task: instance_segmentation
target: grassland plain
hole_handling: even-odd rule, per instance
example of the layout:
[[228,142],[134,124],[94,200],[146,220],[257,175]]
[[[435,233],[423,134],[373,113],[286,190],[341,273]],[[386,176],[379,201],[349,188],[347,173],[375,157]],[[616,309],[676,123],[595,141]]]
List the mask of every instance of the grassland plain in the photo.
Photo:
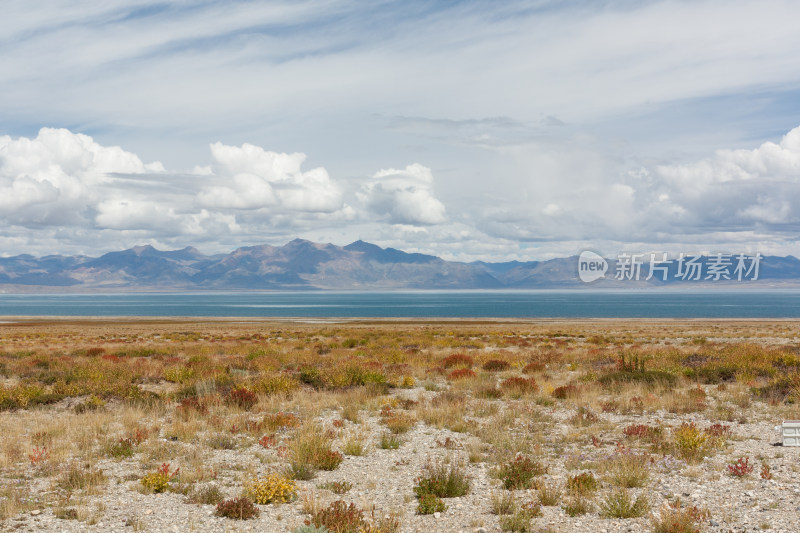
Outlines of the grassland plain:
[[308,531],[355,532],[470,531],[595,532],[797,531],[800,520],[799,448],[781,448],[775,426],[785,419],[800,419],[800,323],[793,321],[544,320],[528,321],[340,321],[148,319],[68,320],[6,318],[0,332],[0,531]]

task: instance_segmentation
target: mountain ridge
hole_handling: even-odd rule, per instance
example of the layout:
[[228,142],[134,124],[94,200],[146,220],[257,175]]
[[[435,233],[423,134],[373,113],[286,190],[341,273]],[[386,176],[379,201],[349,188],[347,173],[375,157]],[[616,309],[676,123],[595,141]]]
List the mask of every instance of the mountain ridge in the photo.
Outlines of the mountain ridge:
[[[297,238],[279,247],[267,244],[240,247],[226,254],[207,255],[192,247],[163,251],[149,245],[139,245],[125,250],[108,252],[98,257],[51,255],[38,258],[28,254],[0,258],[0,291],[9,292],[167,291],[232,290],[358,290],[443,289],[576,289],[599,288],[613,289],[679,286],[708,287],[800,287],[800,260],[792,256],[767,256],[762,259],[758,281],[713,281],[680,282],[675,264],[669,267],[667,282],[657,278],[645,280],[648,265],[643,265],[641,280],[615,280],[616,260],[609,258],[606,278],[588,284],[580,281],[577,274],[578,256],[572,256],[541,261],[469,262],[448,261],[436,256],[381,247],[361,240],[342,246],[326,243],[319,243]],[[704,256],[699,262],[705,265],[712,260]]]

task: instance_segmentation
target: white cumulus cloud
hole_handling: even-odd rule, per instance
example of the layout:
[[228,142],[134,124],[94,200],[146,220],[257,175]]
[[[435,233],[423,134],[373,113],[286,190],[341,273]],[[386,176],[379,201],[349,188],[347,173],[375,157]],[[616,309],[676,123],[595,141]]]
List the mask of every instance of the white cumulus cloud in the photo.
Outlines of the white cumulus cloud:
[[381,216],[387,216],[391,222],[401,224],[422,224],[427,225],[443,223],[446,219],[445,206],[435,196],[433,190],[433,177],[431,169],[416,163],[408,166],[404,169],[384,169],[376,173],[371,181],[363,185],[357,197],[373,212]]
[[340,186],[333,182],[324,168],[316,168],[303,172],[301,167],[307,155],[300,153],[287,154],[268,151],[260,147],[245,143],[241,146],[229,146],[218,142],[211,145],[211,153],[214,161],[209,174],[224,184],[204,187],[197,196],[200,206],[211,208],[250,210],[276,206],[292,211],[329,213],[344,208]]
[[0,219],[12,224],[55,225],[79,221],[85,215],[85,211],[93,202],[96,196],[95,188],[109,181],[113,173],[126,173],[131,174],[164,171],[163,166],[159,162],[144,164],[139,157],[118,147],[108,147],[100,145],[89,136],[73,133],[65,129],[42,128],[35,138],[0,136]]

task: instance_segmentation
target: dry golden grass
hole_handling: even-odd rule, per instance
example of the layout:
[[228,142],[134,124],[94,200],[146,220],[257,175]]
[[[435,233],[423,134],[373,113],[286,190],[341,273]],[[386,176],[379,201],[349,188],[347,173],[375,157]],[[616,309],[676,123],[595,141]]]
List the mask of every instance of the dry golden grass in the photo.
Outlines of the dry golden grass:
[[[797,348],[798,331],[794,322],[616,321],[463,322],[447,323],[357,322],[345,325],[304,325],[281,321],[252,323],[142,320],[138,322],[34,322],[3,325],[0,342],[0,520],[44,506],[90,524],[101,515],[91,496],[103,491],[107,480],[98,463],[114,460],[130,471],[125,481],[136,487],[142,475],[168,463],[180,470],[170,482],[171,490],[190,492],[193,486],[227,475],[240,485],[261,464],[277,470],[288,467],[336,468],[336,452],[352,456],[371,454],[378,443],[371,430],[405,440],[416,431],[449,430],[460,434],[452,442],[471,463],[488,462],[493,467],[513,461],[519,454],[576,468],[593,468],[614,486],[635,487],[648,484],[649,472],[643,454],[662,454],[693,461],[724,452],[724,443],[706,446],[702,433],[681,436],[678,423],[668,428],[685,441],[628,439],[610,417],[632,420],[660,412],[699,418],[698,432],[715,423],[743,422],[765,413],[777,418],[800,418],[800,352]],[[254,449],[249,461],[210,464],[215,451]],[[611,460],[573,459],[580,453],[612,448],[617,441],[628,447]],[[39,479],[54,488],[51,497],[38,499],[21,480]],[[551,506],[562,492],[560,486],[538,486],[540,497]],[[65,503],[64,492],[75,492],[80,499]]]

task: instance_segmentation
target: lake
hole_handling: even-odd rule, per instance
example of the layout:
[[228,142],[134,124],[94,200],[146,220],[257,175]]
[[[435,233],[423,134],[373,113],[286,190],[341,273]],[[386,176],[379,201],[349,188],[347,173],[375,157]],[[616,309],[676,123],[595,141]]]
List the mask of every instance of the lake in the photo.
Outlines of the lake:
[[131,316],[140,317],[163,316],[202,317],[431,317],[541,318],[545,317],[582,318],[800,318],[800,291],[794,290],[736,292],[714,291],[416,291],[390,292],[258,292],[87,294],[66,295],[0,294],[0,316]]

